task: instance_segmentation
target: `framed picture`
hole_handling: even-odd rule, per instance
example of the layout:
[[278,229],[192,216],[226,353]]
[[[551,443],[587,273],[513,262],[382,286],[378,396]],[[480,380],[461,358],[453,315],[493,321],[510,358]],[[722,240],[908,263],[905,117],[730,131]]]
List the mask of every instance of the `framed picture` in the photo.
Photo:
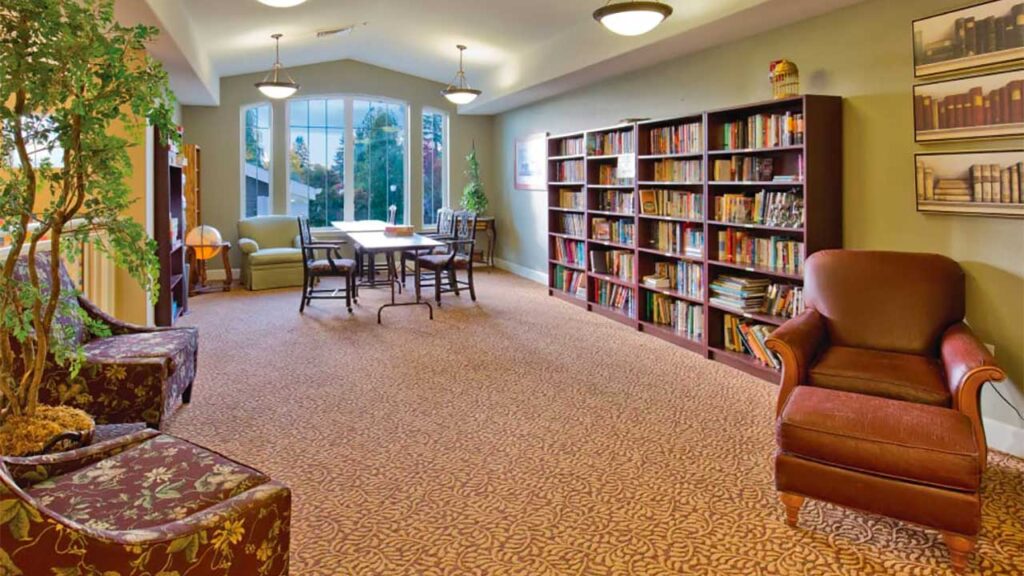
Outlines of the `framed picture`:
[[1019,25],[1024,19],[1024,4],[1019,0],[992,0],[913,21],[914,57],[915,77],[922,77],[994,65],[1017,60],[1024,58],[1024,26]]
[[1018,137],[1024,135],[1024,69],[985,74],[913,86],[915,142],[930,142],[987,138]]
[[915,154],[915,163],[917,211],[927,213],[982,215],[1024,218],[1024,148],[1015,150],[923,153]]
[[514,172],[515,176],[515,189],[522,190],[545,190],[547,181],[547,133],[536,133],[521,139],[517,138],[515,144]]

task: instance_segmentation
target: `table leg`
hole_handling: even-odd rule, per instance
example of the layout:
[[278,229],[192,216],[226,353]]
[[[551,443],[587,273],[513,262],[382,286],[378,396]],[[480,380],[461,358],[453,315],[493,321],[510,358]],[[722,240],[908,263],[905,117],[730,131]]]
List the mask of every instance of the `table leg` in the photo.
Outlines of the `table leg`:
[[399,280],[395,263],[394,252],[387,252],[386,259],[388,271],[388,278],[391,294],[391,301],[379,307],[377,317],[378,324],[382,324],[382,313],[385,308],[401,306],[414,306],[421,305],[428,307],[429,319],[433,321],[433,308],[429,302],[421,300],[419,292],[417,291],[415,300],[411,302],[396,302],[395,286]]

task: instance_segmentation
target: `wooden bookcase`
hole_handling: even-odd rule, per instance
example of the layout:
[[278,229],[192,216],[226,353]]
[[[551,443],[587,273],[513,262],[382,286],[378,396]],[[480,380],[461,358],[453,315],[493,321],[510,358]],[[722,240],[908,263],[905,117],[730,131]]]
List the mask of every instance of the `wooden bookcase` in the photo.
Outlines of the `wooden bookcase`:
[[[783,269],[729,261],[719,248],[719,235],[731,231],[756,239],[801,242],[803,258],[815,251],[842,246],[842,101],[841,97],[808,95],[687,115],[549,137],[549,293],[658,337],[763,378],[778,381],[778,372],[745,353],[728,350],[725,345],[725,317],[730,314],[745,323],[760,324],[773,328],[784,323],[785,318],[734,310],[711,302],[711,282],[724,274],[798,286],[802,284],[802,269]],[[803,225],[790,227],[731,222],[716,215],[716,199],[728,194],[752,197],[760,191],[791,191],[803,200]],[[751,145],[740,141],[727,147],[725,126],[759,115],[787,115],[802,115],[802,139],[792,142]],[[626,277],[594,271],[592,254],[610,250],[632,251],[632,273]],[[744,177],[715,178],[715,161],[734,161],[737,166],[770,159],[772,177]],[[635,309],[628,314],[600,302],[601,287],[614,286],[633,294]],[[633,223],[633,242],[601,239],[594,220]],[[631,137],[631,157],[612,154],[596,146],[612,133]],[[601,171],[625,161],[635,162],[632,182],[607,182]],[[684,279],[671,286],[646,286],[642,279],[659,269],[672,269]],[[583,161],[583,180],[562,181],[557,178],[563,162]],[[583,262],[565,262],[558,243],[577,242],[583,251]],[[585,236],[567,233],[565,217],[570,214],[584,217]],[[632,201],[611,210],[604,202],[610,193],[632,193]],[[581,275],[576,295],[559,277],[567,272]],[[562,206],[565,193],[578,194],[583,203],[574,207]],[[586,150],[566,149],[566,142],[584,141]]]
[[188,274],[184,241],[187,223],[185,211],[185,177],[183,168],[178,162],[177,152],[168,145],[165,137],[156,130],[154,153],[154,233],[160,267],[157,302],[154,306],[155,322],[158,326],[172,326],[188,309]]

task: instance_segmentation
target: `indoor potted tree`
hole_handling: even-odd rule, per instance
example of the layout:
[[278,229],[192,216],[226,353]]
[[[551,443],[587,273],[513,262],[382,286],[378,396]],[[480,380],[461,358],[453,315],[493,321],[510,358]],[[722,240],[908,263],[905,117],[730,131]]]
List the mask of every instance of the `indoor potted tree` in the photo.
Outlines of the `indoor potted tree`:
[[158,268],[154,245],[142,226],[123,215],[134,199],[126,179],[132,170],[127,148],[139,140],[147,122],[164,134],[176,135],[172,122],[173,99],[165,70],[145,53],[145,44],[158,33],[154,27],[121,25],[114,18],[114,0],[5,0],[0,10],[0,233],[10,239],[10,246],[0,260],[0,449],[13,454],[36,452],[54,436],[70,429],[91,428],[91,417],[68,407],[40,406],[39,394],[48,362],[67,366],[74,375],[83,353],[68,337],[69,326],[54,319],[79,316],[84,327],[101,336],[103,330],[77,307],[69,305],[69,286],[61,286],[61,262],[75,260],[87,242],[128,272],[153,295]]
[[464,189],[461,203],[463,208],[478,215],[482,215],[486,210],[488,206],[488,199],[485,194],[483,185],[480,176],[480,167],[476,154],[475,145],[466,158],[467,164],[467,168],[465,172],[468,181]]

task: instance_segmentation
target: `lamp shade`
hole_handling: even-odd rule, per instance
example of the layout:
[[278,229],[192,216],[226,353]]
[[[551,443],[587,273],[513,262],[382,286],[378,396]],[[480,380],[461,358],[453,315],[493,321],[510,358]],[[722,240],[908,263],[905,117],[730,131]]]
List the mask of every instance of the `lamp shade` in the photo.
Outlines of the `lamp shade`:
[[221,249],[220,245],[223,241],[221,234],[216,228],[206,225],[201,225],[190,230],[186,236],[185,241],[186,245],[192,247],[195,255],[198,260],[207,260],[216,256]]
[[594,18],[609,30],[617,34],[625,36],[637,36],[651,31],[673,13],[671,6],[655,1],[628,0],[603,6],[594,12]]

